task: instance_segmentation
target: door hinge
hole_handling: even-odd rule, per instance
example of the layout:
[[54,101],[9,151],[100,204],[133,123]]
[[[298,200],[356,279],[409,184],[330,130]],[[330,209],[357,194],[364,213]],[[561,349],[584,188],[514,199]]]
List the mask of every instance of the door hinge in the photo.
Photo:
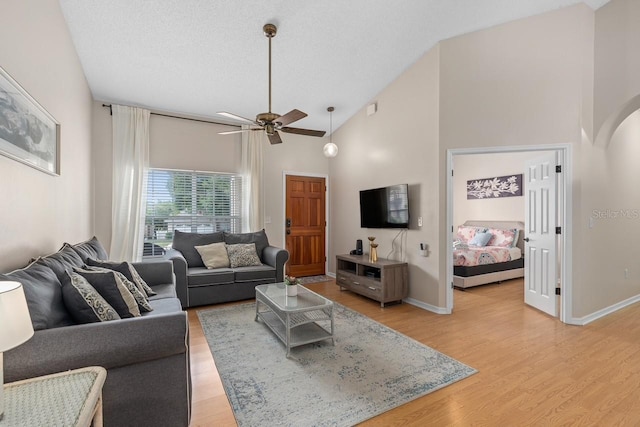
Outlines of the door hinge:
[[451,288],[454,289],[454,284],[455,283],[451,282]]
[[562,234],[561,233],[561,227],[556,227],[555,232],[558,235]]
[[561,288],[555,288],[555,295],[556,295],[560,296],[561,294]]
[[560,165],[556,165],[556,173],[561,173],[562,171],[562,166]]
[[454,171],[452,168],[451,174],[452,178],[454,175]]

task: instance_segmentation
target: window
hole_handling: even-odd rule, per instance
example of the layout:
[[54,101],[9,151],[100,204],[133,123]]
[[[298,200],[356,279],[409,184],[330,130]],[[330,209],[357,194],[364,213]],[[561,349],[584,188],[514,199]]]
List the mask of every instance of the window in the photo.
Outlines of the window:
[[162,255],[166,247],[171,244],[175,230],[186,232],[210,233],[218,231],[241,232],[242,179],[240,175],[232,174],[154,169],[150,169],[147,176],[145,232],[143,256]]

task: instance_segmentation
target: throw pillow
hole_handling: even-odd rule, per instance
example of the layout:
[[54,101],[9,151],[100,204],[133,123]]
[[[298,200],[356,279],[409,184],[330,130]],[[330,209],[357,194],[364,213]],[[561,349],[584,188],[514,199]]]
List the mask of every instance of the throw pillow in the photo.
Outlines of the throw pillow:
[[189,268],[205,266],[200,255],[194,247],[224,241],[224,236],[223,232],[207,233],[191,233],[175,230],[172,244],[172,248],[178,250],[184,257]]
[[22,283],[34,331],[72,325],[74,324],[74,320],[66,308],[63,299],[61,283],[57,276],[49,267],[34,262],[22,269],[16,270],[9,273],[0,275],[0,280],[7,281],[16,281]]
[[468,245],[470,246],[481,247],[485,247],[490,240],[491,240],[493,236],[491,233],[487,232],[477,232],[474,236],[469,242]]
[[202,246],[195,246],[195,248],[199,253],[205,265],[208,269],[223,268],[228,268],[230,264],[229,258],[227,252],[226,245],[223,241],[218,243],[214,243]]
[[74,268],[74,272],[84,277],[115,310],[121,318],[139,317],[141,314],[136,301],[134,297],[114,271],[97,271],[85,270],[78,268]]
[[62,282],[67,271],[71,271],[72,268],[82,266],[84,262],[81,258],[68,244],[64,244],[58,252],[43,257],[39,257],[36,261],[37,264],[45,265],[53,270],[57,277]]
[[234,244],[226,246],[227,251],[231,268],[251,266],[260,266],[262,264],[256,252],[256,246],[253,242],[248,244]]
[[62,292],[64,303],[74,319],[78,323],[90,323],[121,319],[116,311],[98,292],[84,277],[76,273],[72,272],[67,274],[62,287]]
[[157,295],[156,294],[141,277],[133,265],[128,262],[114,262],[97,260],[89,257],[86,261],[87,266],[93,266],[105,268],[118,272],[124,275],[126,279],[132,282],[147,296]]
[[85,262],[87,258],[106,260],[108,257],[107,253],[105,249],[98,239],[95,236],[90,239],[84,242],[78,243],[74,245],[69,246],[81,257],[83,262]]
[[246,244],[255,243],[256,252],[259,258],[262,260],[264,247],[265,248],[270,245],[264,229],[257,232],[247,233],[232,233],[224,232],[224,239],[225,243],[229,245],[234,244],[239,244],[243,243]]
[[146,295],[131,281],[126,278],[122,273],[115,271],[102,267],[91,266],[87,266],[86,269],[88,270],[95,271],[112,272],[116,274],[131,293],[136,301],[141,312],[149,312],[153,311],[153,307],[150,305]]

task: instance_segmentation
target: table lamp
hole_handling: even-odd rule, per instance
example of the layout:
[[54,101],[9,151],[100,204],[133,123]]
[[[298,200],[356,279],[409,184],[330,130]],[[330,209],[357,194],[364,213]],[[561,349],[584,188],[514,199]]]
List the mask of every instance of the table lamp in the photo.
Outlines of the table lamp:
[[3,352],[18,346],[26,341],[33,336],[33,329],[24,292],[21,283],[10,281],[0,281],[0,420],[4,414],[4,388],[3,365]]

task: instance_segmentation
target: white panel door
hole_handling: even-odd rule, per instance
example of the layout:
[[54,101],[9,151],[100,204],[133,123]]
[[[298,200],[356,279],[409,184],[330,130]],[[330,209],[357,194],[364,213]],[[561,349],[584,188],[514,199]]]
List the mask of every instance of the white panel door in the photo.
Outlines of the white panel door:
[[555,291],[557,280],[557,248],[556,221],[557,195],[556,153],[552,152],[527,162],[525,177],[525,190],[526,194],[525,205],[526,212],[525,229],[525,303],[553,316],[557,317],[557,305]]

